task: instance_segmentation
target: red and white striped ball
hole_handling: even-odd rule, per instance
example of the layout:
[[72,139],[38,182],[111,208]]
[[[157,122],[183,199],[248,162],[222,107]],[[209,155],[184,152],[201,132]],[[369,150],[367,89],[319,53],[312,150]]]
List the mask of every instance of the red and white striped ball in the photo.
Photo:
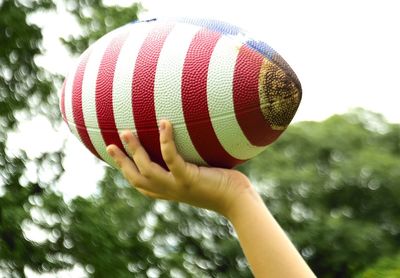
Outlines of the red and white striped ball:
[[173,123],[175,139],[179,153],[188,161],[196,164],[231,168],[259,154],[283,132],[293,118],[301,100],[301,86],[295,74],[284,60],[264,42],[249,37],[247,33],[235,26],[220,21],[188,18],[156,19],[130,23],[105,35],[87,49],[81,56],[77,65],[65,80],[61,95],[61,109],[63,117],[72,132],[94,155],[113,166],[113,162],[106,152],[106,146],[113,143],[125,150],[119,138],[119,132],[128,129],[135,133],[153,160],[165,167],[160,151],[158,123],[162,119],[168,119]]

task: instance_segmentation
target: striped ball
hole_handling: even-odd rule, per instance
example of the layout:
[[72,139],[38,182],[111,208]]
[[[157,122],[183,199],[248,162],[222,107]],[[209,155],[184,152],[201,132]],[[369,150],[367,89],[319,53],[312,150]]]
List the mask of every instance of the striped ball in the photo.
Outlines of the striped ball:
[[178,150],[185,160],[196,164],[231,168],[259,154],[283,132],[293,118],[301,99],[301,86],[295,74],[281,56],[265,43],[250,37],[238,27],[220,21],[186,18],[155,19],[130,23],[105,35],[87,49],[80,57],[76,67],[70,72],[63,85],[60,105],[63,118],[72,132],[95,156],[114,166],[113,162],[106,152],[106,145],[115,144],[127,152],[126,148],[119,138],[119,132],[128,129],[135,133],[153,160],[165,167],[160,150],[158,122],[162,119],[170,120],[174,128],[174,135]]

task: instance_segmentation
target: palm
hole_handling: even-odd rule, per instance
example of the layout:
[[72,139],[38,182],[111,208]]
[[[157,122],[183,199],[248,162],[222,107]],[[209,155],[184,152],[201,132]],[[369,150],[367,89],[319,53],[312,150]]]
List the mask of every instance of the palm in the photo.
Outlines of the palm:
[[150,197],[188,203],[188,204],[216,211],[222,214],[226,214],[229,209],[230,204],[245,190],[249,188],[250,184],[245,176],[238,171],[220,168],[200,167],[184,161],[182,157],[178,154],[173,140],[172,131],[172,125],[168,122],[164,122],[165,127],[160,133],[160,137],[161,149],[164,160],[170,171],[167,171],[157,164],[152,162],[146,151],[141,145],[137,138],[130,132],[124,132],[121,136],[122,140],[126,142],[133,161],[114,145],[108,147],[109,154],[113,157],[126,179],[142,193]]

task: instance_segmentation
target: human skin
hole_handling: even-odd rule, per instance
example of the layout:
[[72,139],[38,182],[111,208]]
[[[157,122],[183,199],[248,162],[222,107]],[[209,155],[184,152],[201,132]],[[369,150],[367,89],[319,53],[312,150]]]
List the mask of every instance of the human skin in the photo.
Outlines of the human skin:
[[269,211],[259,195],[246,176],[239,171],[228,169],[205,167],[198,166],[184,161],[177,151],[173,138],[173,129],[170,121],[160,121],[160,141],[162,156],[169,170],[169,172],[156,163],[152,162],[148,154],[139,141],[130,131],[121,132],[121,138],[126,144],[130,157],[126,156],[116,145],[107,146],[107,152],[114,160],[120,171],[130,184],[143,194],[153,198],[181,202],[201,208],[212,210],[226,217],[232,224],[237,234],[242,248],[255,277],[275,277],[284,278],[316,277],[313,273],[280,226]]

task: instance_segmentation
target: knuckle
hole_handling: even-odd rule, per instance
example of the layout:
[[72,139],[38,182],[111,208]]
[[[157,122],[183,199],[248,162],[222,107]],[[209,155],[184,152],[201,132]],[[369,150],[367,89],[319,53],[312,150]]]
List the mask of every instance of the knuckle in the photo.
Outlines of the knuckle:
[[134,156],[136,152],[136,148],[133,147],[132,144],[129,144],[128,147],[128,152],[131,157],[132,157]]
[[122,157],[118,156],[114,156],[116,157],[113,157],[113,160],[115,164],[118,169],[119,170],[120,170],[124,167],[124,163],[125,161]]
[[142,167],[141,171],[140,171],[143,176],[147,178],[151,177],[152,173],[152,170],[150,164],[149,166],[143,167]]
[[129,183],[135,187],[140,186],[141,181],[139,175],[135,174],[137,173],[132,173],[123,169],[122,173],[124,177],[128,182]]
[[114,161],[118,169],[121,169],[122,167],[122,161],[119,159],[115,159]]
[[127,181],[132,185],[135,187],[140,187],[138,188],[142,187],[142,183],[140,179],[140,178],[135,175],[130,175],[126,177]]
[[126,179],[128,182],[130,184],[135,187],[136,187],[136,183],[137,184],[135,179],[133,177],[129,176],[127,177],[126,178]]
[[133,139],[128,142],[128,146],[132,154],[134,154],[139,147],[140,147],[140,143],[137,140]]
[[130,183],[133,184],[135,184],[136,180],[136,178],[134,177],[135,176],[129,173],[125,170],[123,169],[122,173],[124,178]]
[[159,167],[159,165],[158,164],[154,162],[150,162],[148,167],[147,169],[148,173],[148,177],[150,177],[155,176]]
[[173,156],[167,153],[168,154],[165,154],[163,158],[166,164],[170,166],[170,165],[172,166],[174,164],[175,160]]
[[166,147],[163,151],[163,158],[166,164],[169,165],[175,164],[177,156],[174,153],[171,149],[167,148]]
[[124,159],[119,159],[115,160],[115,162],[117,166],[120,171],[124,172],[124,168],[126,168],[126,160]]
[[166,136],[161,135],[160,139],[160,143],[163,145],[167,144],[168,142],[168,138],[167,140]]

